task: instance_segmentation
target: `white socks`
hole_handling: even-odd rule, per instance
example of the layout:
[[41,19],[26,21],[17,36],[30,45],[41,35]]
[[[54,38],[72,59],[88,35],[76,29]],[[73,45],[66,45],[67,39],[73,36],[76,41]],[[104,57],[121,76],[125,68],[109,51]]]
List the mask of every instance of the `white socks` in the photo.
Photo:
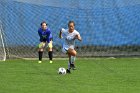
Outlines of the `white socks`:
[[71,64],[74,64],[76,57],[75,56],[71,56]]
[[71,66],[70,68],[70,64],[74,64],[76,57],[75,56],[71,56],[71,61],[70,59],[71,62],[68,61],[68,68],[70,71]]

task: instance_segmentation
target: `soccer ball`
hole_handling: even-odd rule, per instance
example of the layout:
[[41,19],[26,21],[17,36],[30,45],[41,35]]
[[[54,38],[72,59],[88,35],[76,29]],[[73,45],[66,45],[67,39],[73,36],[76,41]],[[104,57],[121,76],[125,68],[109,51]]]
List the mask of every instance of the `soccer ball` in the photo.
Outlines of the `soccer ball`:
[[62,75],[66,74],[66,69],[62,67],[61,66],[58,70],[58,74],[64,74]]

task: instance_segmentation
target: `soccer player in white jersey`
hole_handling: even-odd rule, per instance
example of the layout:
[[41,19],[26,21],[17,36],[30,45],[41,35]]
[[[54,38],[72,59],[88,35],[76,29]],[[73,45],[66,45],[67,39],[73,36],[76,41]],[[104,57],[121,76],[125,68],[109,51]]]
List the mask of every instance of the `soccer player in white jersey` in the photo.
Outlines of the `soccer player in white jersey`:
[[62,52],[68,54],[69,59],[67,73],[71,73],[70,72],[71,67],[73,70],[76,69],[74,64],[75,60],[75,58],[77,54],[76,50],[74,49],[75,45],[75,41],[77,38],[80,42],[82,40],[80,35],[78,31],[76,31],[74,27],[75,27],[75,25],[74,21],[69,21],[68,25],[68,29],[65,29],[63,28],[60,30],[59,37],[64,39],[63,45],[62,48]]

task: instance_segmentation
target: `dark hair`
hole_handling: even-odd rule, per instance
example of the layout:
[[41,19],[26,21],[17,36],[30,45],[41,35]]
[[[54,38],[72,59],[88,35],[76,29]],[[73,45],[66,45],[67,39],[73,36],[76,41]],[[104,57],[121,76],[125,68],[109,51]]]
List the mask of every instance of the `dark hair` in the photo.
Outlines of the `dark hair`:
[[75,22],[73,21],[69,21],[68,23],[68,27],[71,23],[73,23],[75,27]]
[[48,25],[44,20],[43,23],[42,21],[40,25],[42,26],[42,24],[46,23],[44,24]]

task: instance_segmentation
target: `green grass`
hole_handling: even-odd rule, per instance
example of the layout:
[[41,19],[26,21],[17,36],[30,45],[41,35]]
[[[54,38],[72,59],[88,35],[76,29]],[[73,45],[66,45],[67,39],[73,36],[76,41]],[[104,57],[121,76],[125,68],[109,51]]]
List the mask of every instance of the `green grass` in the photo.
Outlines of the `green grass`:
[[59,67],[63,67],[67,68],[67,60],[54,60],[53,64],[50,64],[47,60],[43,61],[43,63],[39,64],[38,65],[37,60],[20,60],[22,59],[14,60],[8,60],[5,62],[0,62],[0,93],[140,93],[140,58],[134,59],[136,58],[120,58],[114,59],[100,58],[96,58],[94,59],[77,59],[76,61],[77,70],[71,72],[73,73],[64,75],[59,75],[58,76],[57,71]]

